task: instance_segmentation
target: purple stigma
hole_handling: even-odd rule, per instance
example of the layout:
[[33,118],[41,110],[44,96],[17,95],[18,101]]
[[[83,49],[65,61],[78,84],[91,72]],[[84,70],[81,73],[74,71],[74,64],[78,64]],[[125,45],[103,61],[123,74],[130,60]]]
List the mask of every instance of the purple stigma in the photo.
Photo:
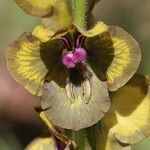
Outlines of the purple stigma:
[[64,65],[68,68],[74,68],[76,64],[77,63],[81,63],[79,62],[84,63],[85,63],[86,59],[86,52],[84,48],[76,48],[74,52],[75,53],[68,54],[63,56],[63,57],[62,61]]

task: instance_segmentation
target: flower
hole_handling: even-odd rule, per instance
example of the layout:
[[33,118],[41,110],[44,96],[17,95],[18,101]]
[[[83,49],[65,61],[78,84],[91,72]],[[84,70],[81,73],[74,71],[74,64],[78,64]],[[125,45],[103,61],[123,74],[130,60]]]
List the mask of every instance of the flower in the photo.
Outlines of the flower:
[[[42,24],[51,30],[56,32],[59,31],[66,29],[72,24],[74,19],[73,14],[76,12],[75,7],[76,3],[71,0],[70,1],[68,0],[14,0],[19,7],[25,12],[30,15],[43,18],[41,20],[41,22]],[[89,0],[86,12],[86,17],[87,15],[88,19],[87,23],[89,24],[93,21],[92,16],[92,11],[95,5],[99,0]]]
[[57,144],[54,138],[50,137],[40,137],[35,139],[30,143],[29,144],[25,149],[26,150],[46,150],[50,149],[53,150],[57,150],[58,148]]
[[150,135],[150,78],[147,76],[136,75],[123,87],[111,94],[112,105],[109,111],[101,121],[100,124],[99,132],[97,138],[98,139],[97,144],[97,149],[102,150],[113,150],[111,149],[120,150],[126,150],[131,149],[131,144],[133,144],[137,143]]
[[70,8],[67,0],[14,0],[18,5],[21,8],[28,14],[33,16],[42,17],[42,24],[44,24],[48,28],[54,31],[57,31],[62,30],[66,28],[72,24],[72,20],[73,18],[71,14],[72,14],[72,12],[71,8]]
[[77,149],[77,147],[76,143],[72,142],[74,141],[69,141],[67,145],[66,145],[57,139],[51,136],[47,137],[48,136],[44,136],[36,138],[32,141],[26,146],[25,150],[70,150]]
[[54,32],[41,25],[35,28],[32,33],[24,33],[7,48],[7,60],[8,68],[13,77],[30,92],[35,95],[42,96],[41,105],[47,116],[51,119],[53,123],[60,127],[70,129],[77,130],[88,127],[98,122],[108,110],[110,106],[110,102],[108,90],[113,91],[124,85],[133,75],[137,69],[140,62],[140,49],[138,44],[131,35],[130,35],[121,28],[113,26],[108,26],[102,22],[98,22],[95,27],[88,31],[84,31],[78,28],[74,25],[70,26],[67,31],[58,32]]

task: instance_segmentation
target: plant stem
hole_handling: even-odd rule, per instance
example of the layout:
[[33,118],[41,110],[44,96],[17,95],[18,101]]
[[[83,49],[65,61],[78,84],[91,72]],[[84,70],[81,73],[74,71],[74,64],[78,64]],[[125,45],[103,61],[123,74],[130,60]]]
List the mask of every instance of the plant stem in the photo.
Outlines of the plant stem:
[[78,149],[81,150],[85,150],[85,143],[86,137],[86,133],[85,129],[83,129],[79,131],[74,131],[74,135],[75,141],[78,146]]
[[83,29],[85,29],[86,21],[86,4],[87,4],[86,0],[75,0],[75,17],[74,15],[75,19],[75,24],[79,27]]

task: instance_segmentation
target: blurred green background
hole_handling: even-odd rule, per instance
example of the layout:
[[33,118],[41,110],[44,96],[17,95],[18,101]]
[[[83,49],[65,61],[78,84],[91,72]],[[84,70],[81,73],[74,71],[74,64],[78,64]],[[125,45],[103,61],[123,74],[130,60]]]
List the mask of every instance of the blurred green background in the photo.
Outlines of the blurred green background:
[[[32,109],[32,105],[37,104],[37,98],[31,95],[27,92],[18,84],[11,78],[6,68],[5,51],[9,43],[18,37],[21,33],[26,32],[30,32],[36,25],[40,23],[40,19],[38,18],[27,15],[11,0],[0,0],[0,150],[8,150],[10,149],[15,150],[19,150],[35,136],[39,134],[42,127],[37,115]],[[94,10],[94,14],[98,20],[102,20],[108,24],[120,26],[130,33],[136,38],[140,45],[142,50],[142,61],[138,72],[145,74],[150,74],[150,66],[149,68],[150,60],[150,0],[101,0],[101,2],[96,6]],[[133,146],[133,150],[150,150],[150,138],[147,139],[138,144]]]

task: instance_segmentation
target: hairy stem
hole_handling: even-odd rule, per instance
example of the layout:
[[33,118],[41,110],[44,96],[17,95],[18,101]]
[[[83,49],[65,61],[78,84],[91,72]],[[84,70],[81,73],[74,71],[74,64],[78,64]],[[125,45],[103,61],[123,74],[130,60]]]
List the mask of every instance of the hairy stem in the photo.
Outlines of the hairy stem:
[[75,20],[75,24],[79,27],[83,29],[85,29],[86,21],[86,4],[87,4],[86,0],[75,0],[75,17],[74,15]]

